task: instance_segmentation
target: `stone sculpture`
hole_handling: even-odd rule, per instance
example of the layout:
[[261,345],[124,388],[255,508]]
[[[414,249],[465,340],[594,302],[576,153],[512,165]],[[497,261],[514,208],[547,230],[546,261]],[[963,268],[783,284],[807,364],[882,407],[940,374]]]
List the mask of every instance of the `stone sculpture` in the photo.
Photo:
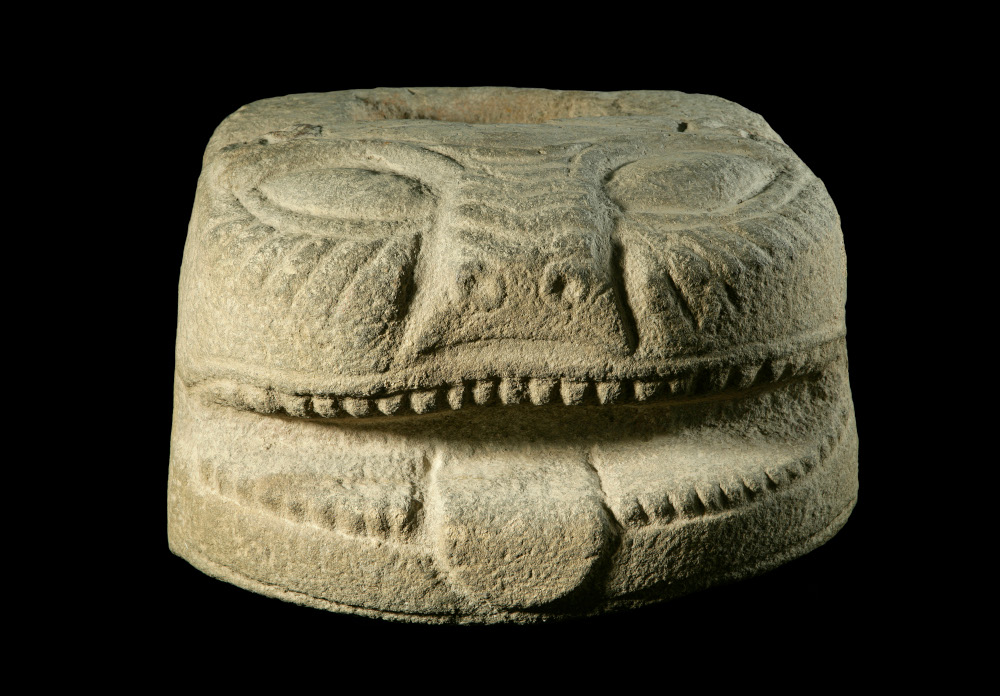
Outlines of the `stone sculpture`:
[[639,606],[768,569],[821,545],[845,523],[857,495],[857,442],[845,347],[845,259],[839,218],[825,188],[760,116],[720,98],[671,92],[598,93],[498,88],[384,89],[295,95],[251,103],[222,122],[207,147],[181,273],[169,511],[170,548],[206,573],[263,594],[329,610],[424,622],[525,622]]

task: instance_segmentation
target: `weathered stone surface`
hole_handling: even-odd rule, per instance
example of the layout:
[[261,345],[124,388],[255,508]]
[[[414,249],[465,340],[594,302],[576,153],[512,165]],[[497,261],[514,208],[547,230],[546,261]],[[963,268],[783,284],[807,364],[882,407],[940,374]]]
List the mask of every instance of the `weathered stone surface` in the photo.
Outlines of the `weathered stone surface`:
[[311,606],[415,621],[522,622],[632,607],[763,571],[822,544],[845,523],[857,495],[857,442],[845,347],[846,265],[838,215],[823,186],[759,116],[720,98],[671,92],[599,93],[476,87],[472,89],[386,89],[287,96],[246,105],[221,124],[207,148],[181,273],[169,520],[171,549],[206,572],[258,592]]

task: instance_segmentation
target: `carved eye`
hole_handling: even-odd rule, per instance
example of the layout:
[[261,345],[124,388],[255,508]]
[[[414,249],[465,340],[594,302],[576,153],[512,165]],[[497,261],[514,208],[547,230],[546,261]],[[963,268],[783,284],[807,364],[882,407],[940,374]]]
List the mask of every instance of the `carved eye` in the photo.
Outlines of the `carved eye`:
[[300,171],[263,182],[260,186],[261,192],[273,203],[292,212],[323,218],[376,220],[389,222],[407,220],[427,214],[433,202],[431,194],[416,180],[400,175],[355,168],[334,168],[330,169]]
[[720,210],[733,207],[759,194],[776,176],[775,168],[766,163],[745,156],[703,152],[691,152],[668,157],[655,157],[628,164],[617,171],[607,185],[608,194],[622,208],[654,213],[689,213]]

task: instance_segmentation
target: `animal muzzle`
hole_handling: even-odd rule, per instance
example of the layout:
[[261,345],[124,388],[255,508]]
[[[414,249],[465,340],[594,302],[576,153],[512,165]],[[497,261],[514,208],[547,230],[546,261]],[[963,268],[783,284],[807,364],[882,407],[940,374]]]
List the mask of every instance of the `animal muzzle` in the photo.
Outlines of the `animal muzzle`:
[[447,223],[424,242],[417,271],[421,294],[413,299],[411,326],[418,327],[403,344],[421,354],[448,346],[479,341],[537,341],[596,346],[615,355],[625,355],[635,349],[635,330],[623,288],[620,247],[614,238],[610,217],[595,208],[587,191],[573,190],[543,196],[544,206],[523,205],[504,210],[460,202],[445,215]]

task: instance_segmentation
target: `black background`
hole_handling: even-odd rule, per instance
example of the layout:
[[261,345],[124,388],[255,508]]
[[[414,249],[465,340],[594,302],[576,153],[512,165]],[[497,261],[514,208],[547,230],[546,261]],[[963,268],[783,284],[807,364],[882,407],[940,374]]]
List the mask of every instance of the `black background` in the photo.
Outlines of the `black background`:
[[[467,46],[450,56],[416,60],[410,52],[333,46],[327,62],[284,60],[270,70],[243,55],[216,57],[207,68],[160,65],[128,97],[160,144],[154,165],[144,170],[140,184],[149,194],[139,205],[155,208],[155,251],[143,272],[146,342],[142,347],[142,370],[148,385],[148,474],[138,503],[149,532],[134,532],[134,557],[119,561],[127,577],[141,556],[142,577],[123,583],[143,606],[142,623],[202,654],[218,654],[237,649],[287,649],[290,660],[327,651],[343,658],[372,650],[382,655],[389,670],[420,654],[450,662],[483,660],[501,650],[517,654],[520,664],[553,667],[554,655],[573,655],[556,667],[567,672],[634,660],[680,666],[692,656],[743,656],[737,672],[765,675],[785,664],[808,662],[829,680],[844,678],[839,661],[880,654],[881,646],[912,620],[899,576],[903,555],[897,537],[901,508],[894,484],[894,448],[878,384],[886,342],[893,339],[898,318],[884,311],[893,282],[886,271],[899,263],[884,238],[893,225],[886,163],[906,148],[872,126],[907,108],[908,89],[893,65],[863,48],[869,37],[861,34],[821,41],[810,35],[744,53],[738,41],[730,52],[704,60],[687,60],[667,47],[641,55],[626,49],[617,65],[571,51],[563,55],[534,56],[520,43],[518,55],[489,61],[480,56],[499,45]],[[244,103],[289,93],[375,87],[465,86],[496,85],[598,90],[667,89],[720,95],[761,114],[826,185],[841,214],[848,256],[848,347],[860,442],[860,498],[846,527],[826,545],[766,575],[635,612],[529,627],[470,627],[410,625],[324,612],[265,598],[204,575],[167,550],[164,508],[169,443],[177,278],[203,150],[216,125]],[[730,677],[721,670],[703,672],[705,689],[723,685]],[[436,669],[424,659],[420,670]]]

